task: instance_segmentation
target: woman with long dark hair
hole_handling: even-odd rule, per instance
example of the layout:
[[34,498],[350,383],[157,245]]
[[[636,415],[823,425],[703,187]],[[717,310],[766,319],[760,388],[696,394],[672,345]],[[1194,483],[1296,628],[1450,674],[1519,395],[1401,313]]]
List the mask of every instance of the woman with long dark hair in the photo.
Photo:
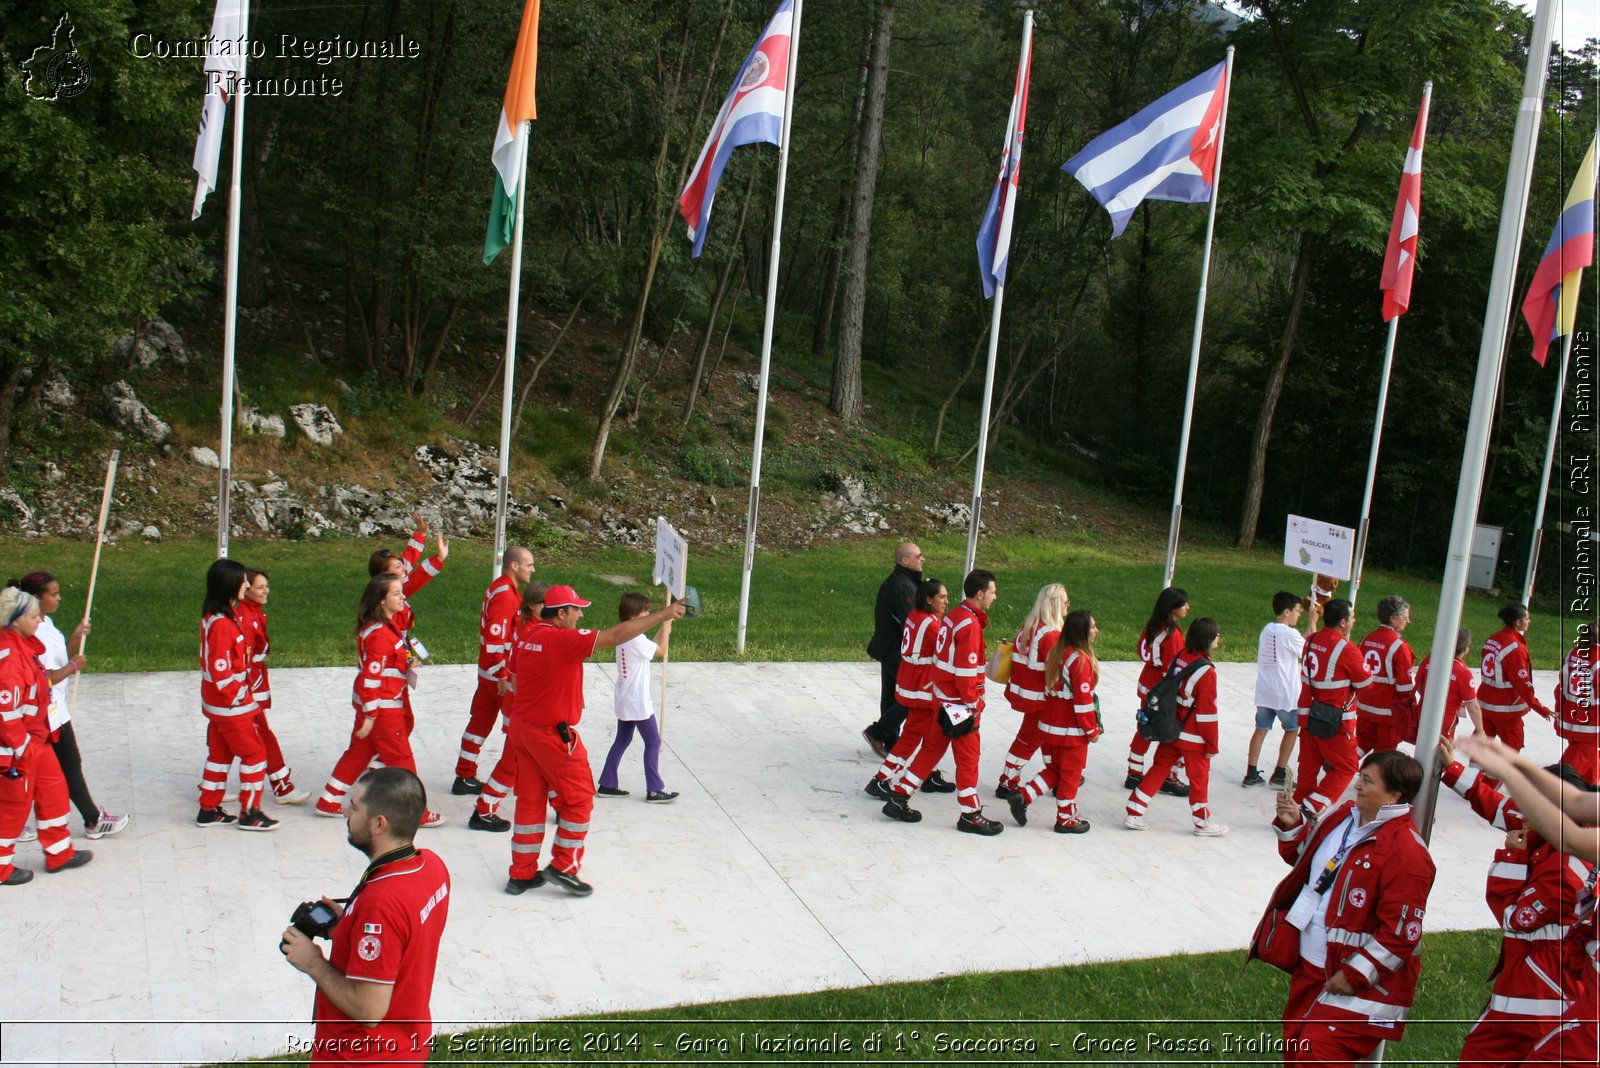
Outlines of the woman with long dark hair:
[[279,742],[267,719],[272,703],[268,657],[271,645],[268,633],[266,607],[270,594],[270,581],[267,571],[247,567],[248,584],[235,612],[245,634],[250,658],[249,686],[257,707],[255,723],[267,756],[267,782],[277,804],[299,804],[309,799],[309,791],[297,788],[292,779],[292,771],[287,765]]
[[1076,798],[1082,781],[1087,749],[1102,733],[1096,690],[1100,667],[1093,647],[1099,631],[1092,613],[1078,609],[1065,617],[1059,639],[1046,656],[1043,681],[1045,700],[1036,722],[1045,764],[1041,772],[1007,799],[1017,825],[1025,825],[1028,805],[1048,792],[1056,797],[1056,833],[1081,834],[1090,830],[1089,820],[1078,817]]
[[1547,719],[1555,719],[1552,711],[1539,702],[1532,685],[1531,664],[1525,635],[1531,621],[1528,609],[1520,603],[1511,603],[1502,608],[1498,615],[1504,626],[1483,643],[1479,696],[1486,735],[1499,738],[1513,749],[1520,751],[1524,746],[1524,718],[1530,709]]
[[1191,626],[1184,650],[1173,659],[1170,671],[1181,676],[1177,696],[1180,731],[1175,741],[1157,744],[1149,769],[1128,797],[1124,827],[1143,831],[1147,826],[1144,813],[1171,767],[1181,758],[1187,762],[1190,779],[1189,799],[1194,836],[1212,838],[1228,834],[1229,826],[1212,821],[1208,801],[1210,760],[1218,754],[1217,674],[1210,658],[1220,638],[1218,621],[1205,616]]
[[880,767],[863,789],[868,796],[885,801],[931,731],[935,729],[936,704],[929,690],[937,639],[949,601],[948,591],[944,583],[934,578],[926,578],[919,584],[914,607],[903,624],[899,648],[900,656],[896,677],[895,701],[908,712],[901,732]]
[[[207,572],[200,633],[201,707],[207,721],[207,756],[201,779],[197,826],[206,827],[237,823],[242,831],[274,831],[279,824],[260,809],[268,759],[254,720],[257,707],[249,685],[249,647],[235,611],[248,585],[247,569],[238,562],[225,558],[214,561]],[[231,765],[236,758],[240,764],[239,817],[235,817],[221,808]]]
[[[1185,647],[1184,634],[1180,623],[1190,612],[1189,595],[1181,588],[1167,587],[1159,594],[1149,619],[1141,632],[1137,652],[1143,664],[1137,683],[1135,711],[1142,706],[1147,693],[1167,672],[1174,660]],[[1124,787],[1131,790],[1140,782],[1149,766],[1151,742],[1143,737],[1136,729],[1130,742]],[[1183,797],[1189,796],[1189,787],[1180,779],[1175,767],[1170,777],[1160,788],[1163,793]]]

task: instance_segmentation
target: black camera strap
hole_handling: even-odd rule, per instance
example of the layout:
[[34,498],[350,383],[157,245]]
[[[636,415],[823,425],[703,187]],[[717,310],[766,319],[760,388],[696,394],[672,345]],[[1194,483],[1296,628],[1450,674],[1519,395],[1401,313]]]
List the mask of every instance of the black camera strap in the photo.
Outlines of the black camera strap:
[[372,860],[355,888],[345,900],[347,902],[354,899],[360,892],[367,882],[384,866],[418,856],[419,852],[412,843],[390,851]]

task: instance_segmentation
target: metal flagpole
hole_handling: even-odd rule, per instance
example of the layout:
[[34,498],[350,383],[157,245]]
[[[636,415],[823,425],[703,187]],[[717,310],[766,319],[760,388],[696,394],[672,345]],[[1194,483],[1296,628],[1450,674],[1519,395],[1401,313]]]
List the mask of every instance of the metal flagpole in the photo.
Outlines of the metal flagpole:
[[1530,604],[1534,588],[1539,553],[1542,545],[1543,524],[1561,414],[1565,393],[1565,384],[1576,329],[1567,333],[1564,340],[1546,446],[1543,470],[1537,495],[1528,561],[1521,601],[1525,605]]
[[[1004,282],[996,282],[979,427],[979,434],[963,576],[974,569],[979,532],[983,482],[1004,289]],[[1033,25],[1033,11],[1025,11],[1019,67],[1019,75],[1028,61]],[[1018,117],[1018,103],[1022,87],[1020,80],[1014,92],[1007,129],[1008,142],[1004,150],[1008,154],[1012,151]],[[1009,184],[1009,174],[1001,177]],[[1012,161],[1012,166],[1018,165],[1018,161]],[[1010,195],[1008,190],[1001,195]]]
[[1219,197],[1228,107],[1231,103],[1231,81],[1234,58],[1234,47],[1227,48],[1223,83],[1224,103],[1217,136],[1217,152],[1205,236],[1205,243],[1192,338],[1172,510],[1169,527],[1163,586],[1171,586],[1174,579],[1186,467],[1204,322],[1216,211]]
[[[1512,314],[1513,292],[1541,117],[1552,33],[1554,0],[1538,0],[1521,101],[1517,115],[1477,368],[1431,654],[1436,671],[1451,663],[1462,612],[1473,529],[1477,519],[1497,389],[1504,360],[1503,342]],[[1415,804],[1424,839],[1431,835],[1432,814],[1438,786],[1436,746],[1418,743],[1416,754],[1423,767],[1423,786]],[[1418,730],[1418,740],[1439,737],[1448,686],[1434,685],[1426,690]]]
[[782,219],[789,151],[792,140],[792,119],[803,0],[793,1],[782,137],[780,147],[772,239],[769,257],[766,301],[760,359],[758,398],[751,466],[751,477],[747,510],[747,529],[742,569],[735,650],[742,655],[745,650],[751,574],[753,567],[760,496],[760,477],[774,319],[776,310]]
[[522,257],[528,146],[531,139],[531,122],[524,121],[521,139],[509,289],[500,433],[494,554],[492,562],[491,583],[501,574],[506,546],[506,532],[509,489],[509,456],[511,445],[512,403],[519,315],[520,279]]
[[[217,558],[225,558],[229,551],[232,442],[234,410],[238,267],[246,92],[240,87],[245,78],[249,48],[241,48],[239,58],[239,70],[231,88],[234,94],[234,121],[229,202],[229,224],[226,255],[223,370],[218,505]],[[249,1],[240,0],[240,29],[247,38],[249,23]]]

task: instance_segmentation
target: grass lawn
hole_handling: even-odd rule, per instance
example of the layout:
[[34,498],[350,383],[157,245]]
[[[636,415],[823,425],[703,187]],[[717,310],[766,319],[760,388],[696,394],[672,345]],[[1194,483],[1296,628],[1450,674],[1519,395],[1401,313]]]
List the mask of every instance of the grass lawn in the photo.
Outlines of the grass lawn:
[[[922,1063],[1281,1064],[1279,1017],[1287,990],[1287,976],[1258,962],[1241,972],[1242,951],[1022,971],[968,974],[914,983],[899,983],[569,1020],[548,1020],[438,1037],[432,1060],[449,1063],[697,1063],[701,1064]],[[1455,1063],[1464,1037],[1487,997],[1487,975],[1497,956],[1497,931],[1430,933],[1424,939],[1422,980],[1405,1040],[1386,1049],[1385,1064]],[[270,1063],[294,1063],[302,1058],[279,1058]]]
[[[892,565],[892,542],[839,543],[801,551],[762,550],[753,574],[746,658],[756,661],[864,661],[876,589]],[[195,539],[149,544],[138,542],[105,547],[96,593],[95,630],[89,646],[93,671],[189,670],[195,663],[203,574],[215,550],[212,541]],[[1161,582],[1161,545],[1144,552],[1107,548],[1080,536],[1057,539],[990,537],[980,545],[979,562],[997,573],[1000,598],[992,614],[991,639],[1013,634],[1041,585],[1064,581],[1076,607],[1094,610],[1101,630],[1098,649],[1105,659],[1130,659]],[[337,665],[353,661],[353,619],[370,551],[385,544],[399,550],[399,539],[233,542],[234,557],[272,573],[270,612],[275,667]],[[1222,624],[1221,660],[1250,661],[1274,591],[1307,587],[1307,575],[1284,568],[1275,553],[1200,546],[1181,553],[1176,581],[1190,592],[1194,618],[1211,614]],[[490,578],[491,545],[457,541],[445,572],[414,598],[419,636],[439,663],[473,662],[481,595]],[[734,660],[741,554],[738,550],[697,553],[691,545],[688,578],[701,592],[704,615],[679,626],[672,639],[675,660]],[[539,578],[572,583],[595,604],[587,618],[598,627],[615,621],[615,602],[625,588],[648,587],[653,553],[611,548],[537,560]],[[42,567],[62,577],[64,600],[57,622],[66,631],[81,615],[93,545],[74,541],[32,541],[0,538],[0,574],[9,578]],[[1413,622],[1406,635],[1420,658],[1431,646],[1439,585],[1411,576],[1368,570],[1356,634],[1376,626],[1372,613],[1379,597],[1396,591],[1413,603]],[[1529,636],[1535,668],[1556,668],[1574,627],[1537,610]],[[957,587],[965,538],[953,535],[923,540],[929,574]],[[1494,614],[1502,603],[1475,592],[1467,600],[1465,621],[1478,641],[1500,628]],[[638,586],[617,586],[600,575],[631,576]]]

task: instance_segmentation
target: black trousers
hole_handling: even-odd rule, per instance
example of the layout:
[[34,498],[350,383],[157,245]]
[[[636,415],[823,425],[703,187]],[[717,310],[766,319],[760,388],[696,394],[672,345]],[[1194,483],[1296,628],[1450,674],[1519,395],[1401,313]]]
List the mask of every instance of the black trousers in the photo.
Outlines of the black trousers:
[[867,729],[887,745],[891,746],[898,738],[908,714],[907,710],[896,701],[896,682],[899,664],[898,659],[890,662],[880,662],[880,715],[878,720]]
[[83,774],[81,755],[76,741],[72,723],[68,721],[60,728],[57,739],[52,745],[66,780],[70,797],[82,816],[87,827],[91,828],[98,822],[100,809],[90,793]]

